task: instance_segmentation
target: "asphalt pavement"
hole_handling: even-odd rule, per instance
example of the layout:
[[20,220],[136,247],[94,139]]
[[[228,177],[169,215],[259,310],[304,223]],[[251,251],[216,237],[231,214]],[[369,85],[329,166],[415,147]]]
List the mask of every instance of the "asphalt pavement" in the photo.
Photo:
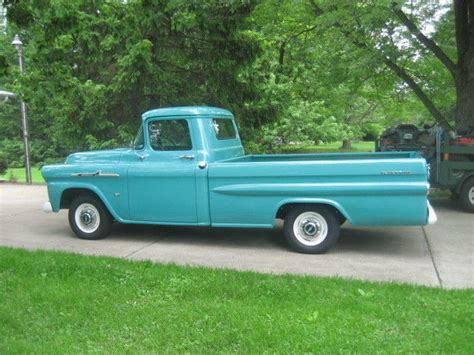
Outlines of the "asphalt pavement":
[[116,223],[109,238],[96,241],[81,240],[75,237],[67,222],[67,211],[63,210],[59,213],[44,213],[41,206],[47,199],[46,187],[42,185],[21,185],[0,183],[0,245],[32,249],[58,250],[91,255],[105,255],[137,260],[151,260],[157,262],[254,271],[279,274],[297,274],[341,277],[377,281],[392,281],[448,288],[474,288],[474,215],[462,211],[451,200],[433,200],[432,204],[438,215],[438,224],[422,227],[360,228],[346,223],[341,230],[341,237],[336,247],[323,255],[306,255],[293,252],[286,246],[281,229],[270,230],[122,225]]

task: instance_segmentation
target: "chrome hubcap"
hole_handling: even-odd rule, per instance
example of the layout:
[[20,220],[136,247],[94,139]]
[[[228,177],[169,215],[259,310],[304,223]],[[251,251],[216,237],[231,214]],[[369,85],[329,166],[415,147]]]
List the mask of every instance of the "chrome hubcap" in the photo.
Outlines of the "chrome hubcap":
[[303,233],[309,236],[313,236],[317,233],[320,228],[320,226],[318,222],[317,221],[307,220],[303,222],[302,229]]
[[472,187],[471,187],[468,193],[468,197],[471,204],[474,204],[474,186]]
[[83,232],[87,233],[91,233],[95,232],[98,228],[100,224],[100,215],[97,209],[94,205],[87,203],[79,205],[75,212],[75,221],[78,228]]
[[324,217],[318,213],[310,211],[300,214],[295,220],[293,226],[293,231],[295,236],[298,241],[305,245],[309,246],[313,246],[317,245],[321,243],[326,239],[328,232],[328,225]]
[[83,212],[80,216],[81,220],[83,223],[83,224],[87,225],[91,224],[93,220],[93,216],[88,212]]

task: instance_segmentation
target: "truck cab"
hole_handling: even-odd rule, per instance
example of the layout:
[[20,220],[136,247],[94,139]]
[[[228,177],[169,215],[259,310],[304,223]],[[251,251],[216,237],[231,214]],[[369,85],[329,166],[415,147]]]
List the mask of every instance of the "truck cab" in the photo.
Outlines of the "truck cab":
[[204,107],[184,107],[179,109],[161,109],[150,111],[143,115],[143,122],[132,149],[122,157],[128,164],[129,219],[144,222],[181,224],[210,225],[208,202],[207,170],[209,163],[243,156],[244,152],[240,140],[233,116],[228,110]]

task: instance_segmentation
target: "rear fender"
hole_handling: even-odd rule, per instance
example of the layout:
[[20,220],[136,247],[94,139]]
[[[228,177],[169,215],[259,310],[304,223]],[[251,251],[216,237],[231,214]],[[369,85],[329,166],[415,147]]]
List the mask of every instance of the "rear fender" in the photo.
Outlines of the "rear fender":
[[290,199],[286,199],[281,201],[276,207],[275,212],[275,217],[282,206],[290,204],[311,204],[328,205],[333,207],[346,218],[348,222],[352,223],[352,218],[342,206],[337,202],[333,200],[321,198],[294,198]]

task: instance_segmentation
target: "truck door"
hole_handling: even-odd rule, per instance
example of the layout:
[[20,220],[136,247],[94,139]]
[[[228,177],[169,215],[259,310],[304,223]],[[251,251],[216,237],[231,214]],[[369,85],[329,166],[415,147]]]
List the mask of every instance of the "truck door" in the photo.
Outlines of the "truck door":
[[144,149],[135,151],[136,161],[129,165],[128,178],[130,219],[136,221],[182,224],[193,224],[197,222],[196,196],[196,168],[197,164],[194,154],[188,119],[183,118],[177,119],[160,119],[148,121],[144,127]]

